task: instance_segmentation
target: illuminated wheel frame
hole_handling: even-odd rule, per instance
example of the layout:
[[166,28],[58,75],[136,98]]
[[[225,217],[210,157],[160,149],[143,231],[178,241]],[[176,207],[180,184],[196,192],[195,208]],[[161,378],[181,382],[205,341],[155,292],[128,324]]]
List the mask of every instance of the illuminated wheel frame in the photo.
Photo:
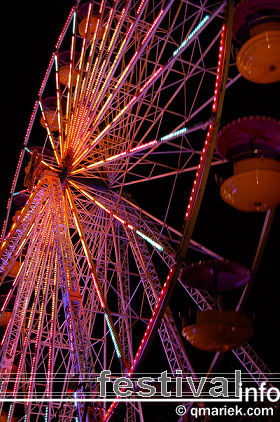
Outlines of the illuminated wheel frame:
[[[18,195],[18,187],[32,147],[37,145],[38,135],[43,133],[43,149],[52,147],[53,156],[43,154],[41,172],[19,217],[8,233],[9,216],[4,226],[4,240],[1,250],[1,273],[8,298],[0,311],[3,315],[12,295],[17,294],[13,315],[1,341],[1,392],[10,404],[8,418],[21,414],[21,420],[39,420],[42,416],[47,420],[72,421],[74,415],[82,422],[86,406],[83,401],[88,391],[93,394],[96,387],[91,375],[106,369],[129,376],[139,367],[157,329],[163,348],[157,353],[166,357],[166,363],[174,375],[177,370],[194,374],[168,304],[168,300],[188,246],[203,254],[218,258],[215,253],[191,240],[190,236],[212,157],[218,124],[216,120],[224,59],[223,50],[227,27],[223,24],[225,3],[207,2],[202,7],[186,2],[130,2],[125,6],[116,2],[111,9],[106,1],[101,3],[95,33],[101,34],[90,39],[79,36],[76,8],[72,10],[56,45],[31,118],[13,185],[9,211],[13,214],[13,198]],[[67,87],[59,84],[59,53],[70,50],[73,58],[69,67],[75,74],[75,85],[70,75]],[[58,98],[56,116],[59,132],[52,132],[44,105],[45,91]],[[126,408],[126,421],[143,420],[141,403]],[[185,218],[183,233],[170,225],[174,212],[181,214],[180,228]],[[100,404],[105,420],[110,420],[111,411],[118,406],[116,400],[108,411],[108,403]],[[19,259],[22,263],[16,278],[7,277],[9,270]],[[188,204],[178,203],[178,194],[184,186],[183,198],[189,198]],[[98,409],[93,406],[92,412],[94,420],[102,420]],[[73,69],[75,51],[81,53],[77,68]],[[13,363],[18,367],[15,379],[9,379]],[[212,307],[212,300],[203,298],[202,307]],[[236,74],[226,82],[230,86],[240,76]],[[221,160],[214,154],[212,165],[220,164]],[[66,100],[66,112],[62,112],[62,100]],[[91,18],[92,10],[89,6],[87,20]],[[66,397],[68,401],[66,406],[61,399]],[[189,294],[199,294],[190,288]]]

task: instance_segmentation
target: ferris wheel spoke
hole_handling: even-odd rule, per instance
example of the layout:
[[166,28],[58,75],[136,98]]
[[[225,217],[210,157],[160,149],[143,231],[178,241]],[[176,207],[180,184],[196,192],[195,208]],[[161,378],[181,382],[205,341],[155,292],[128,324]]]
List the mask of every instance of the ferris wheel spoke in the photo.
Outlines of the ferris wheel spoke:
[[[39,105],[42,113],[42,117],[47,131],[50,142],[53,150],[56,161],[59,166],[61,166],[61,158],[56,146],[56,142],[54,138],[48,121],[43,106],[41,99],[39,101]],[[60,124],[60,129],[61,127],[61,122],[59,118]]]
[[[59,79],[58,54],[55,54],[55,76],[56,86],[57,108],[58,121],[59,139],[59,144],[60,158],[64,157],[63,156],[64,148],[64,125],[62,111],[61,97],[61,93]],[[42,111],[45,124],[48,124],[44,115],[43,108],[41,102],[40,103],[40,104]],[[55,157],[58,152],[59,151],[54,151]],[[47,127],[47,131],[49,135],[49,130]],[[53,140],[51,137],[51,145]],[[70,74],[71,76],[71,71]]]
[[[192,133],[205,128],[208,122],[204,122],[188,127],[181,127],[168,134],[156,139],[144,143],[140,143],[136,146],[113,155],[111,155],[102,159],[70,172],[72,176],[81,173],[90,175],[89,170],[105,167],[109,172],[110,170],[109,165],[116,162],[120,162],[118,170],[121,171],[121,168],[125,166],[127,158],[134,157],[136,161],[128,165],[126,172],[129,174],[134,167],[144,162],[148,165],[148,161],[145,162],[146,157],[153,153],[158,146],[165,144],[169,144],[173,149],[174,154],[175,153],[201,154],[201,151],[194,151],[190,144],[186,147],[181,144],[178,145],[170,142],[171,140],[182,137],[183,135]],[[123,178],[122,173],[118,177],[116,174],[115,181]],[[181,167],[180,172],[191,171]],[[164,151],[164,154],[169,154],[172,150],[168,151]],[[145,154],[138,157],[143,151],[147,151]],[[118,141],[116,145],[121,146],[120,141]],[[160,167],[160,162],[156,162],[152,164],[158,164]],[[131,183],[124,182],[124,186]],[[219,164],[225,161],[219,160]],[[191,170],[195,170],[194,166]],[[174,172],[178,172],[177,168]],[[124,142],[124,148],[126,145]],[[170,173],[172,176],[174,173]],[[121,163],[122,160],[124,164]]]
[[[131,215],[131,221],[141,221],[142,223],[141,229],[149,235],[153,232],[157,239],[161,239],[161,236],[168,244],[166,250],[174,251],[168,256],[175,256],[175,249],[172,248],[178,244],[178,240],[182,237],[182,232],[176,229],[158,218],[139,206],[134,201],[130,200],[124,196],[122,196],[122,200],[127,204],[125,207],[126,211]],[[191,238],[190,247],[204,255],[210,256],[217,259],[223,259],[221,255],[220,255],[203,245]],[[143,225],[145,225],[145,229],[143,229]],[[174,240],[173,234],[176,236]],[[164,244],[164,241],[161,243]],[[163,234],[163,230],[165,231]]]
[[[185,50],[194,39],[194,33],[193,36],[185,39],[178,49],[175,50],[172,55],[167,62],[163,65],[158,64],[155,68],[153,72],[140,87],[138,93],[135,93],[121,110],[116,114],[112,120],[95,138],[94,142],[84,150],[82,154],[73,162],[73,166],[77,166],[77,165],[85,156],[91,152],[94,147],[98,144],[103,137],[117,125],[124,113],[128,113],[130,110],[143,96],[155,83],[174,63],[178,58]],[[200,32],[202,27],[208,25],[206,24],[219,14],[225,5],[222,5],[214,12],[210,19],[209,15],[195,30],[197,36]],[[87,135],[87,139],[92,135],[93,131],[92,129]]]
[[120,341],[116,332],[114,326],[109,309],[104,296],[99,282],[91,255],[90,251],[86,242],[82,227],[80,223],[79,218],[71,193],[69,189],[67,189],[67,195],[71,208],[78,232],[80,236],[83,247],[91,272],[91,274],[96,291],[100,301],[100,305],[104,312],[109,331],[110,331],[114,345],[117,355],[121,360],[124,367],[126,367],[126,360],[121,347]]
[[[70,134],[69,139],[75,139],[74,132],[80,125],[80,120],[84,118],[88,104],[89,99],[88,95],[92,91],[99,66],[98,65],[101,59],[105,46],[105,41],[113,15],[113,8],[110,9],[109,15],[105,26],[105,30],[98,48],[96,44],[98,37],[97,35],[100,27],[100,23],[104,12],[104,2],[102,2],[99,11],[101,16],[97,23],[88,59],[85,57],[89,27],[89,22],[91,18],[92,10],[91,4],[88,9],[85,31],[87,36],[83,39],[77,84],[75,89],[73,103],[73,112],[71,116],[70,127]],[[95,48],[99,49],[99,51],[92,69],[92,62],[94,55]],[[85,78],[81,78],[82,71],[86,72]],[[73,144],[74,148],[77,144],[77,140]],[[88,72],[90,68],[92,72]]]
[[[159,174],[153,175],[153,173],[157,173],[155,171],[155,167],[157,170],[165,167],[157,164],[159,163],[157,162],[152,165],[151,161],[147,161],[146,165],[150,165],[151,169],[151,173],[147,174],[142,174],[138,171],[139,172],[128,172],[126,173],[134,179],[126,182],[119,181],[121,182],[115,184],[116,189],[121,186],[125,187],[127,186],[131,186],[139,184],[146,182],[151,182],[155,180],[162,180],[166,177],[174,177],[180,174],[183,174],[191,172],[196,172],[198,168],[199,164],[192,166],[187,167],[187,164],[185,168],[179,169],[171,169],[168,171],[163,171]],[[225,160],[217,159],[211,163],[211,167],[218,165],[225,164]]]
[[[71,182],[72,185],[81,193],[93,203],[94,203],[130,230],[135,232],[139,237],[145,240],[158,251],[165,251],[170,256],[175,256],[175,248],[179,241],[182,235],[182,233],[137,205],[136,203],[123,196],[122,197],[117,208],[115,206],[115,201],[109,200],[101,202],[95,198],[92,194],[76,184]],[[217,259],[222,259],[222,257],[214,251],[192,239],[190,241],[190,247],[203,255],[210,256]]]
[[86,197],[92,201],[99,207],[103,210],[110,216],[111,216],[125,226],[126,226],[131,230],[136,232],[139,236],[144,238],[147,241],[154,247],[157,249],[162,250],[163,246],[159,243],[151,238],[150,238],[141,231],[131,224],[130,225],[129,219],[125,219],[128,217],[123,217],[117,212],[119,211],[113,211],[109,208],[112,204],[110,200],[109,204],[104,205],[93,196],[83,189],[78,185],[72,181],[69,183],[72,185],[83,193]]
[[[114,51],[115,45],[120,34],[122,24],[128,13],[130,3],[129,1],[124,9],[121,12],[113,34],[112,34],[108,48],[108,50],[104,58],[102,58],[102,63],[99,69],[98,77],[95,80],[94,86],[92,87],[90,97],[86,99],[86,102],[83,113],[85,114],[86,107],[89,107],[85,117],[85,122],[88,122],[89,118],[89,113],[94,115],[96,106],[98,107],[99,100],[107,86],[110,80],[110,76],[114,71],[116,65],[117,59],[114,60],[113,64],[112,64],[103,84],[102,83],[102,79],[104,78],[104,74],[107,69],[111,59],[112,53]],[[84,128],[84,126],[81,127],[81,121],[76,130],[76,138],[79,138],[82,131],[87,132],[89,124]],[[109,15],[109,19],[112,19],[113,14],[113,10],[112,8]],[[91,90],[87,89],[87,93]]]
[[[166,7],[160,11],[141,42],[140,47],[134,54],[129,63],[121,74],[117,80],[112,93],[107,96],[106,100],[98,114],[96,116],[93,110],[97,109],[114,75],[114,72],[117,68],[121,59],[121,54],[125,49],[138,25],[143,7],[146,2],[142,2],[137,12],[135,20],[130,25],[116,54],[112,65],[111,65],[106,77],[96,99],[95,99],[94,95],[89,108],[93,117],[88,122],[86,128],[82,128],[85,133],[89,130],[89,127],[92,122],[91,132],[93,132],[103,117],[105,113],[109,108],[130,74],[132,71],[137,60],[145,49],[160,23],[168,11],[172,4],[171,0]],[[113,47],[109,46],[109,51],[113,51]],[[107,66],[103,65],[102,69],[104,70]],[[107,61],[111,58],[108,55]],[[101,78],[99,78],[99,83],[101,83]],[[126,10],[128,10],[128,4]],[[89,110],[87,114],[89,115]]]

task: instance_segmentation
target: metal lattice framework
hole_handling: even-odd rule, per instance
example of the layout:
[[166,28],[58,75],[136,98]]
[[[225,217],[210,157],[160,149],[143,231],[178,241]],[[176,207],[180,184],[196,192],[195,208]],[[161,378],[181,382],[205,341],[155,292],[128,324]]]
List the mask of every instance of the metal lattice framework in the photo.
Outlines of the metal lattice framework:
[[[162,318],[157,309],[164,293],[166,276],[179,266],[177,256],[185,233],[179,230],[192,207],[193,179],[198,178],[206,148],[204,143],[215,129],[216,107],[219,97],[217,86],[217,65],[221,37],[226,37],[225,13],[226,2],[202,1],[139,1],[91,2],[84,17],[85,35],[79,33],[79,2],[72,10],[57,43],[34,107],[14,181],[3,231],[0,268],[3,292],[7,297],[0,311],[2,316],[9,311],[9,302],[15,297],[13,311],[2,336],[0,365],[1,409],[8,412],[8,422],[16,415],[19,421],[55,420],[63,422],[110,419],[108,405],[97,401],[90,405],[84,401],[89,391],[92,397],[99,397],[94,375],[106,368],[114,373],[131,374],[142,355],[141,344],[146,342],[147,330],[156,322],[161,348],[156,353],[171,373],[178,371],[196,376],[167,299]],[[22,194],[21,180],[30,155],[35,157],[38,138],[42,139],[42,159],[39,168],[31,168],[28,187],[29,199],[11,226],[15,198]],[[250,346],[246,345],[233,352],[258,383],[269,371]],[[210,294],[190,288],[183,287],[200,310],[211,309],[215,304]],[[143,408],[138,404],[127,404],[125,420],[131,422],[144,420]],[[60,55],[64,51],[69,51],[68,82],[62,85]],[[199,255],[222,258],[206,247],[190,239],[189,247]],[[230,62],[225,88],[240,79],[235,65]],[[50,95],[56,98],[56,106],[51,115],[43,100]],[[222,161],[215,153],[208,157],[209,165],[218,166]],[[11,275],[12,267],[19,263],[18,275]],[[54,127],[51,118],[56,119],[58,126]],[[146,354],[151,349],[147,339]],[[180,220],[175,222],[174,211]],[[218,73],[224,66],[218,64]]]

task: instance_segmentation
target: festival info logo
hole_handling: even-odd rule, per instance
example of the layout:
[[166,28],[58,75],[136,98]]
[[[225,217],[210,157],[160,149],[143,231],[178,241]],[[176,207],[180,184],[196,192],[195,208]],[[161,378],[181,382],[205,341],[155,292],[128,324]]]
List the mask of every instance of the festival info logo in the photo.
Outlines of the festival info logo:
[[184,374],[179,370],[174,374],[170,374],[166,371],[154,375],[134,374],[128,377],[118,374],[114,374],[109,370],[104,370],[94,376],[90,374],[83,374],[83,377],[65,375],[64,384],[69,386],[65,389],[61,389],[61,378],[57,381],[55,377],[52,381],[52,394],[40,396],[38,391],[35,397],[22,395],[10,393],[10,396],[1,397],[0,390],[0,402],[42,402],[46,403],[51,402],[64,404],[71,403],[78,408],[85,405],[100,409],[104,414],[103,420],[108,421],[121,403],[130,403],[142,402],[142,404],[162,402],[172,404],[176,413],[182,421],[187,419],[182,419],[186,414],[190,414],[194,419],[204,416],[215,416],[226,417],[237,416],[261,417],[261,420],[269,420],[262,417],[273,418],[279,413],[280,391],[278,386],[280,378],[275,375],[255,374],[255,380],[237,370],[232,374],[212,374],[204,376]]

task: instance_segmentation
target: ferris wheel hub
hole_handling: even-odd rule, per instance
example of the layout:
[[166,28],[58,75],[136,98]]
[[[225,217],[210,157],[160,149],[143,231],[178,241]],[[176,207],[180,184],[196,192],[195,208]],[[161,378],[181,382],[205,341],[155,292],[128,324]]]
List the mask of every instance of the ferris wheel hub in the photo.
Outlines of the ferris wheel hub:
[[86,186],[100,192],[106,192],[109,190],[109,186],[107,182],[103,179],[99,177],[78,177],[74,176],[69,179],[75,182],[75,181],[82,185]]

